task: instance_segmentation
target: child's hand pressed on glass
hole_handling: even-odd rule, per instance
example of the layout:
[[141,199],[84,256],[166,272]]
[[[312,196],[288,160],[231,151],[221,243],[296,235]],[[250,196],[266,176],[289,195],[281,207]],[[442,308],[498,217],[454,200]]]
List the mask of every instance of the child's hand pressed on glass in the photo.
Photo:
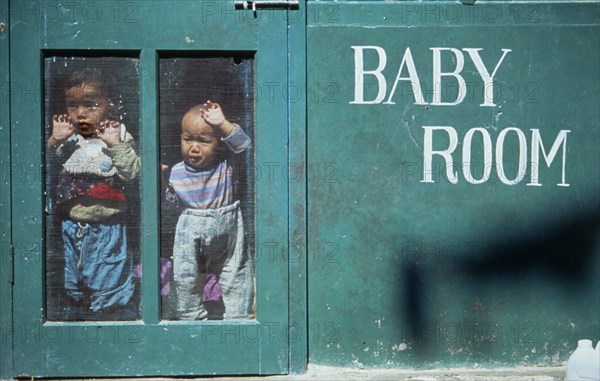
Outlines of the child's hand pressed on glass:
[[69,120],[68,114],[63,114],[61,115],[53,115],[52,135],[51,137],[57,141],[62,141],[66,140],[69,136],[75,132],[75,129],[73,125]]
[[222,132],[225,137],[230,135],[235,129],[235,126],[227,120],[219,104],[213,102],[209,100],[203,104],[203,108],[200,112],[205,122],[212,126],[214,128],[218,128]]
[[110,146],[115,145],[121,142],[124,138],[122,130],[124,130],[124,126],[119,122],[111,120],[106,120],[100,123],[100,128],[97,129],[96,134],[98,137],[100,139]]
[[203,105],[205,109],[201,110],[201,114],[205,121],[210,125],[214,127],[220,127],[224,123],[226,119],[219,104],[212,102],[209,100]]

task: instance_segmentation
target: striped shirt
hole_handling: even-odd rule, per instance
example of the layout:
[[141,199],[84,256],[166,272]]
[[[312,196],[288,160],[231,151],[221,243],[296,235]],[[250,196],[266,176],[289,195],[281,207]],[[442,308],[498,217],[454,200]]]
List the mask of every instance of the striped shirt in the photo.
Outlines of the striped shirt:
[[[185,162],[180,162],[173,166],[170,177],[166,197],[167,201],[175,202],[179,201],[183,207],[199,209],[215,209],[235,203],[233,190],[234,184],[233,168],[226,158],[214,168],[203,171],[196,170],[185,164]],[[242,153],[250,144],[250,137],[239,127],[228,137],[222,140],[234,153]]]

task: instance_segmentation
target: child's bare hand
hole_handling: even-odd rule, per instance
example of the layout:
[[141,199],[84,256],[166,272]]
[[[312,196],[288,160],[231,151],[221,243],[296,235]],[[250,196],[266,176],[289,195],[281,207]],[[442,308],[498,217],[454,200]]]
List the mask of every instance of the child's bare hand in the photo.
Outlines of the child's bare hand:
[[75,129],[72,123],[70,123],[68,115],[63,114],[61,115],[54,115],[53,118],[52,133],[51,137],[55,140],[59,142],[63,141],[69,137],[69,136],[75,132]]
[[207,102],[203,104],[203,109],[201,110],[201,114],[204,120],[209,124],[214,127],[220,127],[224,123],[226,119],[219,104],[211,102],[209,99]]
[[100,123],[100,128],[96,131],[98,138],[105,142],[109,146],[115,145],[123,141],[124,130],[124,126],[119,122],[111,120],[106,120]]
[[160,165],[161,175],[161,182],[165,182],[168,181],[169,171],[169,166],[165,164],[161,163]]
[[169,170],[169,166],[165,164],[161,163],[160,165],[161,175],[161,188],[163,192],[165,190],[168,183]]

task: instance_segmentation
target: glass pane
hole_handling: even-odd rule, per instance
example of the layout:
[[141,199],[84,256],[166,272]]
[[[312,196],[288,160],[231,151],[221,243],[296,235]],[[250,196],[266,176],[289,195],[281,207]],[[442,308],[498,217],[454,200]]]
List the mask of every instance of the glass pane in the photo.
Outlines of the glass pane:
[[121,57],[92,57],[53,56],[44,58],[45,103],[45,159],[46,221],[46,316],[49,321],[136,320],[140,316],[139,287],[135,264],[139,262],[140,213],[139,186],[140,159],[138,154],[139,138],[139,82],[138,59]]
[[253,143],[254,99],[253,58],[248,56],[228,56],[230,57],[166,58],[160,59],[160,128],[161,190],[161,244],[162,318],[174,320],[198,320],[245,319],[254,318],[254,241]]

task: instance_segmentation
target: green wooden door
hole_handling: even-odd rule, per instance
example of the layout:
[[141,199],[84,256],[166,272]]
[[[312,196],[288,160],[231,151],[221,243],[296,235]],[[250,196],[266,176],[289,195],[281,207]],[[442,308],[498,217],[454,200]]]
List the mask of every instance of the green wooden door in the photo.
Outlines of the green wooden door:
[[[288,97],[274,96],[288,79],[287,10],[268,10],[268,16],[234,8],[233,2],[207,1],[83,1],[70,3],[19,1],[10,3],[11,83],[25,90],[11,93],[12,187],[14,265],[13,308],[14,376],[100,376],[288,373],[290,351],[289,264],[286,255],[271,255],[272,248],[288,248],[289,192],[286,176],[270,176],[272,169],[288,168]],[[189,205],[181,204],[174,214],[164,195],[170,172],[178,161],[195,160],[182,152],[181,121],[188,108],[210,100],[219,104],[228,121],[239,124],[253,143],[240,155],[230,155],[231,193],[224,206],[239,200],[234,245],[243,245],[239,252],[224,244],[211,254],[208,239],[193,229],[175,226],[177,219]],[[80,157],[98,182],[92,185],[73,184],[86,176],[55,157],[70,139],[50,143],[57,123],[71,123],[79,108],[95,111],[109,109],[104,117],[118,123],[103,130],[80,121],[75,132],[95,128],[94,139],[124,123],[126,133],[110,144]],[[208,320],[185,320],[179,310],[181,267],[173,242],[174,229],[194,242],[196,273],[203,276],[189,293],[201,298],[209,313]],[[102,249],[91,250],[77,237],[100,225],[109,226],[116,224],[127,233],[97,233],[108,240],[119,240],[122,250],[109,258]],[[116,183],[106,183],[111,167],[102,169],[107,156],[115,169],[117,161],[128,161],[130,173],[124,176],[119,166]],[[218,215],[213,229],[202,220],[196,224],[216,237],[222,221]],[[229,268],[216,258],[224,252],[236,259]],[[248,304],[242,313],[229,306],[241,300]],[[223,132],[212,126],[212,138],[222,138]],[[126,140],[129,151],[113,150]],[[234,272],[228,284],[223,281],[226,271]],[[74,247],[68,247],[66,235],[73,237]],[[135,167],[132,151],[139,159],[139,171]],[[99,70],[102,79],[89,79]],[[85,194],[86,202],[73,201]],[[243,293],[235,288],[244,283]],[[101,98],[109,91],[115,96]],[[210,156],[217,163],[224,159]],[[88,267],[96,260],[99,267]],[[65,219],[75,223],[66,227]]]

